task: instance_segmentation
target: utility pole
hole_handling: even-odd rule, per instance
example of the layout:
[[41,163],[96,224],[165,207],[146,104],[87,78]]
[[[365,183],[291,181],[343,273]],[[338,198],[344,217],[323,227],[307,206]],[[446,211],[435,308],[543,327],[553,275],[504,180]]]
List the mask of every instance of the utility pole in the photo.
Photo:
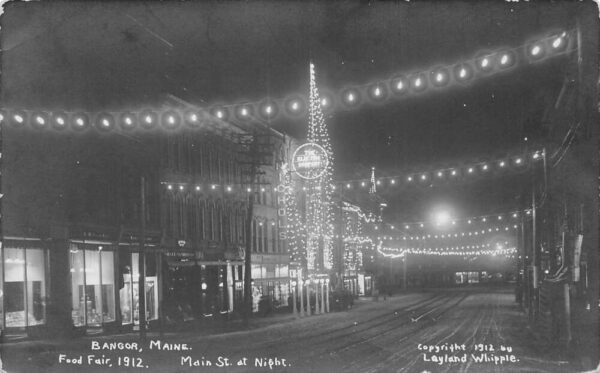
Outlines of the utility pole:
[[[244,325],[247,326],[249,321],[249,317],[252,312],[252,302],[251,269],[251,256],[253,236],[252,224],[253,216],[254,194],[253,188],[251,186],[248,195],[248,203],[246,221],[246,234],[244,266],[244,302],[243,317]],[[255,167],[251,166],[250,176],[251,184],[249,185],[255,185],[256,171]]]
[[243,321],[245,326],[248,326],[249,318],[252,313],[252,290],[251,261],[252,243],[254,239],[252,225],[253,217],[254,195],[254,189],[256,185],[257,166],[257,141],[256,134],[253,134],[246,144],[248,148],[246,153],[249,158],[247,165],[248,165],[248,202],[246,220],[246,235],[244,265],[244,296]]
[[141,199],[140,218],[140,227],[139,248],[140,250],[138,260],[138,271],[139,275],[138,286],[138,299],[139,325],[140,337],[141,341],[145,341],[146,337],[146,321],[145,298],[145,223],[145,179],[142,175],[140,186]]
[[344,264],[344,225],[343,200],[343,187],[341,184],[338,189],[339,191],[339,227],[338,244],[337,277],[336,290],[340,292],[343,288]]
[[252,311],[252,277],[251,273],[252,265],[252,243],[254,239],[253,235],[252,224],[254,209],[254,192],[258,184],[257,177],[264,172],[260,171],[260,167],[272,165],[274,161],[274,149],[273,144],[269,141],[265,143],[260,143],[259,138],[269,138],[267,134],[261,136],[256,130],[250,135],[242,139],[241,143],[245,148],[244,152],[246,159],[243,163],[247,165],[246,176],[249,187],[248,194],[248,203],[246,219],[246,236],[244,266],[244,297],[243,322],[247,327]]

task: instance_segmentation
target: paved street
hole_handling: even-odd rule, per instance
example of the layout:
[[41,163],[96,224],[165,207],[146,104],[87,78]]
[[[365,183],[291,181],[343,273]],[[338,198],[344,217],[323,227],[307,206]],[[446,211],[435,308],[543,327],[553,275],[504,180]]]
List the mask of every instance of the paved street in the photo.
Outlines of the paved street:
[[[146,343],[135,345],[138,341],[132,337],[117,337],[87,338],[56,345],[45,344],[5,345],[2,356],[5,370],[10,373],[25,372],[128,372],[135,371],[158,372],[266,372],[463,372],[576,372],[577,368],[556,356],[535,349],[524,317],[517,308],[510,288],[465,288],[436,290],[399,295],[377,301],[370,299],[360,299],[351,310],[295,320],[288,316],[278,316],[279,322],[268,326],[265,318],[253,320],[256,329],[200,336],[188,334],[166,334],[161,343],[155,342],[160,338],[151,335]],[[92,350],[92,341],[97,341],[100,348],[106,342],[127,342],[120,351]],[[96,361],[88,362],[88,355],[95,355]],[[60,354],[65,354],[63,362],[59,363]],[[75,363],[67,363],[65,359],[75,359]],[[138,365],[143,368],[131,367],[127,365]]]

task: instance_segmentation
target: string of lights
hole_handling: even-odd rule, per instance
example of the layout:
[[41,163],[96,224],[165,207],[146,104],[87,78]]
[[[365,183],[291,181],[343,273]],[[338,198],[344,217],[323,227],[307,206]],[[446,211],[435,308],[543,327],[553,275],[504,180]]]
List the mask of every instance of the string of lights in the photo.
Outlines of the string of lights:
[[346,189],[355,189],[368,188],[371,194],[375,186],[393,187],[403,185],[419,185],[420,182],[424,185],[430,185],[430,181],[439,181],[458,180],[461,176],[465,177],[489,175],[493,175],[495,171],[506,172],[510,170],[514,170],[518,171],[526,169],[529,163],[542,160],[545,155],[544,150],[538,150],[522,155],[509,157],[487,162],[476,162],[457,167],[447,168],[416,172],[409,172],[398,175],[382,177],[375,179],[373,175],[368,179],[339,180],[337,184]]
[[343,207],[344,211],[348,211],[356,213],[361,219],[368,223],[381,222],[381,217],[373,213],[369,212],[366,213],[361,210],[360,207],[351,204],[344,201],[343,203]]
[[[283,115],[289,118],[302,118],[308,111],[310,104],[303,95],[293,94],[286,98],[266,98],[256,101],[249,101],[226,104],[212,104],[205,108],[193,109],[184,109],[169,107],[161,109],[146,108],[135,110],[94,112],[63,110],[35,110],[12,108],[3,108],[0,112],[0,123],[7,122],[16,127],[22,127],[26,125],[39,130],[49,128],[62,130],[68,127],[76,131],[83,131],[93,128],[101,132],[109,132],[117,130],[128,131],[137,129],[152,130],[159,128],[174,130],[186,125],[190,128],[202,129],[206,121],[217,121],[236,120],[241,122],[259,119],[271,122]],[[469,83],[475,78],[484,78],[516,67],[518,63],[529,64],[537,63],[548,58],[560,56],[572,52],[576,47],[571,36],[573,30],[559,32],[513,48],[504,48],[489,52],[480,53],[469,59],[442,66],[437,66],[394,74],[391,78],[361,85],[357,85],[339,90],[335,95],[323,93],[318,100],[320,110],[330,112],[338,107],[347,110],[359,107],[365,96],[370,103],[380,103],[393,99],[414,95],[419,95],[428,90],[439,90],[453,85],[463,86]]]
[[233,193],[240,192],[250,193],[255,192],[266,192],[273,189],[270,185],[266,184],[258,187],[252,187],[247,184],[237,184],[233,183],[229,184],[213,183],[202,182],[198,183],[170,182],[161,181],[161,183],[167,191],[174,192],[181,192],[185,193],[192,192],[212,192],[216,193],[221,192]]
[[517,229],[518,225],[515,224],[511,226],[497,227],[473,231],[452,233],[442,234],[430,234],[419,236],[420,235],[412,236],[405,235],[401,236],[378,236],[378,239],[383,240],[389,241],[394,240],[413,241],[439,239],[451,239],[456,238],[475,237],[506,232]]
[[[475,216],[459,219],[449,220],[448,225],[455,226],[474,225],[489,224],[501,222],[506,222],[517,219],[523,216],[531,216],[531,209],[528,209],[522,210],[517,210],[509,212],[493,214]],[[413,221],[411,222],[404,222],[393,225],[395,224],[384,223],[381,229],[389,228],[389,230],[393,230],[402,229],[406,230],[417,229],[427,229],[431,227],[439,227],[439,224],[422,221]],[[375,226],[374,229],[379,230],[379,226]]]
[[499,256],[503,255],[513,259],[516,252],[516,248],[498,249],[500,248],[492,249],[484,249],[465,251],[446,251],[442,252],[438,251],[430,251],[426,249],[407,249],[396,253],[392,252],[386,252],[382,249],[378,248],[378,252],[385,257],[397,258],[406,257],[406,255],[415,255],[438,256],[460,256],[464,257],[477,256]]
[[384,247],[380,241],[376,248],[378,253],[382,254],[383,256],[395,258],[398,257],[404,257],[407,255],[424,255],[447,256],[480,256],[487,255],[496,256],[503,255],[513,257],[517,250],[513,247],[508,247],[508,240],[503,243],[470,245],[438,247],[405,247],[401,248],[395,247]]

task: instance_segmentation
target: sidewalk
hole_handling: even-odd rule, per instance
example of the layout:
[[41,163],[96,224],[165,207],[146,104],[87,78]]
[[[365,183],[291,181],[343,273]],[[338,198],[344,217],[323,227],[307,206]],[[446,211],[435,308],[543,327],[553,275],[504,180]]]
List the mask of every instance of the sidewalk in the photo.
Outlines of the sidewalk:
[[[253,315],[249,320],[248,326],[243,326],[243,321],[239,315],[232,319],[207,319],[190,321],[179,324],[165,325],[162,333],[157,330],[149,330],[146,334],[148,339],[171,338],[176,337],[189,338],[253,330],[286,323],[293,322],[302,318],[289,312],[276,312],[265,316]],[[139,330],[121,333],[108,333],[91,334],[68,338],[42,339],[28,339],[10,340],[5,336],[0,346],[5,346],[13,350],[24,350],[30,353],[50,352],[67,347],[70,349],[85,348],[93,341],[101,342],[106,341],[116,342],[137,341],[139,337]],[[374,301],[372,296],[356,299],[353,308]],[[317,317],[321,315],[313,315],[309,317]]]

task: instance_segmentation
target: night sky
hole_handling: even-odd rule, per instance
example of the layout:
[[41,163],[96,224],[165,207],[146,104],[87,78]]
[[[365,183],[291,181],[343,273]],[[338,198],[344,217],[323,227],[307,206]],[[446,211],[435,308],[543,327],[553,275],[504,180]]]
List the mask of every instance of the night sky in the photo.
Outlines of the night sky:
[[[371,3],[366,1],[338,2],[262,1],[248,2],[67,2],[6,4],[2,22],[2,102],[4,107],[34,109],[131,110],[164,104],[168,93],[204,108],[216,103],[233,103],[308,94],[308,63],[314,60],[320,90],[335,92],[354,85],[364,85],[402,73],[408,73],[473,58],[482,52],[522,46],[532,40],[575,28],[575,15],[593,12],[596,6],[591,2],[540,4],[501,2],[399,2]],[[326,117],[335,154],[337,179],[369,178],[371,165],[376,167],[379,175],[393,175],[408,170],[429,170],[474,161],[491,160],[531,148],[545,136],[539,125],[545,109],[557,99],[569,58],[556,56],[530,65],[520,55],[515,67],[489,77],[477,78],[468,85],[455,84],[408,97],[387,99],[382,105],[364,102],[355,110],[335,110]],[[390,213],[401,219],[421,219],[432,203],[450,202],[464,215],[485,214],[514,208],[524,185],[522,174],[470,182],[402,189],[402,193],[381,192],[390,202]],[[270,124],[279,131],[304,139],[307,131],[307,118],[291,120],[285,117]]]

